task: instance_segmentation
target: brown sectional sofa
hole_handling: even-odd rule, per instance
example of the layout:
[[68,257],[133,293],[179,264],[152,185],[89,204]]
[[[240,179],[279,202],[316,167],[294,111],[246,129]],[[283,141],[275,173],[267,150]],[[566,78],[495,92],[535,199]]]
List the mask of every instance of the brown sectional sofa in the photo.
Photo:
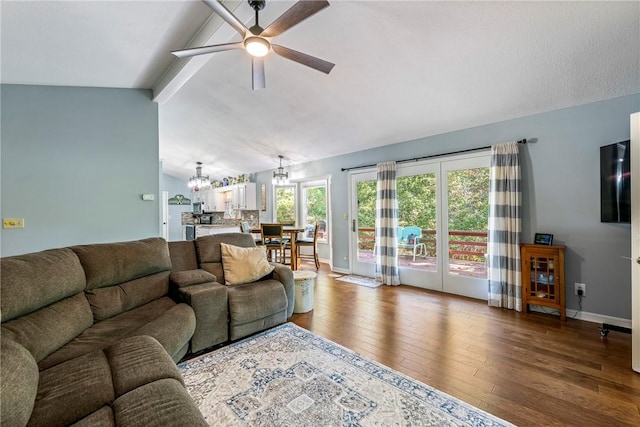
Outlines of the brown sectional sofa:
[[279,264],[269,278],[250,284],[226,287],[220,269],[220,240],[239,245],[254,244],[252,237],[234,233],[229,235],[209,236],[193,242],[166,243],[163,239],[153,238],[130,242],[74,246],[1,259],[0,307],[1,311],[1,424],[9,426],[37,425],[122,426],[208,425],[187,393],[175,363],[189,351],[194,352],[231,339],[239,338],[286,321],[293,311],[293,279],[291,270]]

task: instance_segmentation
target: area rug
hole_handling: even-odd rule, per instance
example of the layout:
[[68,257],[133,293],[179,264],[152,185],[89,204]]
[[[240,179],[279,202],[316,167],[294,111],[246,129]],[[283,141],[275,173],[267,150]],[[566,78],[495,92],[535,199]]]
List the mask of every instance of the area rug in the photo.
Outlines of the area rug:
[[344,276],[334,279],[338,281],[346,282],[358,285],[372,288],[376,288],[382,285],[382,283],[375,280],[375,279],[368,277],[353,275]]
[[188,391],[210,425],[225,426],[476,426],[506,426],[510,424],[483,411],[314,334],[291,323],[287,323],[228,346],[179,364]]

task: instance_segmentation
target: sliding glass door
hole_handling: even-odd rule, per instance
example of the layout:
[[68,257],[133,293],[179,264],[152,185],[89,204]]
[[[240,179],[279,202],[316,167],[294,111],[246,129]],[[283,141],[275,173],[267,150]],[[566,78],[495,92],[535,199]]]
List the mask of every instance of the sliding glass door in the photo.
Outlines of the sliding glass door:
[[[476,154],[442,160],[398,165],[397,192],[399,209],[398,218],[398,260],[401,283],[441,291],[486,299],[486,265],[485,261],[488,206],[488,180],[489,154]],[[376,176],[374,171],[351,174],[351,219],[351,268],[353,273],[373,277],[375,273],[375,232],[375,206]]]

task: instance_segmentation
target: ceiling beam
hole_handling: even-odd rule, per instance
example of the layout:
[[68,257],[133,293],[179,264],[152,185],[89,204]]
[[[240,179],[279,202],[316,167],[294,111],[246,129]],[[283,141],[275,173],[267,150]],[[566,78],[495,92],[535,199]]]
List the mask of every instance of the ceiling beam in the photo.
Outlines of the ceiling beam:
[[[211,55],[201,55],[188,58],[175,58],[171,64],[167,67],[153,87],[153,101],[162,104],[167,102],[197,72],[204,66]],[[184,48],[226,43],[237,35],[236,31],[217,15],[212,12],[211,16],[199,29]],[[241,8],[236,12],[242,1],[224,1],[225,6],[243,22],[247,22],[254,17],[254,12],[249,8]]]

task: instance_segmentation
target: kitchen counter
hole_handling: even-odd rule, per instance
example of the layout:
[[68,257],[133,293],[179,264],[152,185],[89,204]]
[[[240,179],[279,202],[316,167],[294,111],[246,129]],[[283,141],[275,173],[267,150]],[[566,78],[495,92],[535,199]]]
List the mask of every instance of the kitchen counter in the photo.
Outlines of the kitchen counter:
[[196,237],[199,237],[208,235],[225,233],[236,232],[240,232],[240,225],[217,224],[209,225],[201,224],[196,226]]

